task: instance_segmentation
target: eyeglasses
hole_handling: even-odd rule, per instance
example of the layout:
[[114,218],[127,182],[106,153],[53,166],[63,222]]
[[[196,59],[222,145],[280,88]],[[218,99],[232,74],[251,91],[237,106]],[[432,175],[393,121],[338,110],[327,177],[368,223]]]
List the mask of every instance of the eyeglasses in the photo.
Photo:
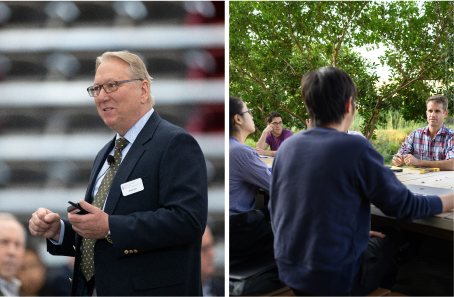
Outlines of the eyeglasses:
[[101,85],[94,85],[87,88],[87,93],[88,91],[89,96],[94,97],[98,96],[102,88],[104,89],[106,93],[110,93],[115,91],[118,89],[118,85],[121,83],[129,82],[137,80],[143,80],[141,79],[129,79],[131,80],[113,81],[109,81]]
[[248,109],[248,110],[241,113],[240,115],[242,115],[246,113],[250,113],[248,114],[252,115],[253,109],[251,108],[252,109]]
[[271,124],[274,126],[282,126],[283,124],[283,122],[281,121],[279,122],[272,122]]

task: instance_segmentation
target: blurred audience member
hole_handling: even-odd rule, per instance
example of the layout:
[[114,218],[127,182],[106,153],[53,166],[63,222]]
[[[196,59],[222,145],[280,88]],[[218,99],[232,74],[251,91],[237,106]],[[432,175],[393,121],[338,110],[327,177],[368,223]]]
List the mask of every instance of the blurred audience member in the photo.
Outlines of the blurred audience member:
[[17,278],[21,281],[22,285],[20,289],[20,294],[23,296],[43,296],[46,278],[46,267],[39,256],[38,252],[34,246],[28,245],[26,248],[21,267],[17,274]]
[[0,213],[0,296],[18,296],[21,283],[22,282],[15,277],[19,269],[23,258],[25,249],[26,235],[24,227],[21,224],[13,215],[6,213]]
[[214,247],[214,241],[212,233],[208,225],[202,238],[201,255],[201,278],[202,282],[203,296],[224,296],[224,286],[222,282],[211,277],[215,269],[213,261],[214,256],[215,252]]

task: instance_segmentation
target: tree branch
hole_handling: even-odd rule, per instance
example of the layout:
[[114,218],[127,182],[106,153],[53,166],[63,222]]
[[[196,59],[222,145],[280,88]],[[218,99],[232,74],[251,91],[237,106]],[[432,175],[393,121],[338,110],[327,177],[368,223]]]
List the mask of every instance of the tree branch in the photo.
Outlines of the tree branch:
[[296,72],[296,71],[289,62],[288,62],[270,47],[268,45],[266,42],[267,41],[263,41],[266,47],[277,57],[286,63],[292,70],[295,75],[296,76],[300,78],[302,78],[302,76]]
[[[358,17],[359,13],[363,10],[366,5],[366,2],[364,2],[364,3],[360,10],[359,10],[344,24],[342,33],[341,37],[337,39],[337,45],[334,49],[334,53],[333,57],[334,61],[334,66],[337,67],[337,61],[338,53],[345,38],[346,33],[347,35],[347,30],[350,25],[354,19]],[[350,2],[347,2],[349,6],[351,5]]]
[[297,118],[303,123],[305,123],[305,122],[302,118],[286,108],[282,105],[278,103],[277,102],[270,99],[269,100],[271,104],[276,106],[280,108],[289,114]]

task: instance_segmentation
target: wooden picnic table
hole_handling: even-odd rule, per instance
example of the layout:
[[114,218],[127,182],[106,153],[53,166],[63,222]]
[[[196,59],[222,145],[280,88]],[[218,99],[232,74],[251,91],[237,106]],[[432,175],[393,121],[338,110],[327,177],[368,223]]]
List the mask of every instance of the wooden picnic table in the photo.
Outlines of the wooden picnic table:
[[[377,208],[371,205],[372,223],[379,225],[393,225],[399,228],[406,229],[416,232],[425,234],[446,239],[453,241],[454,222],[453,219],[454,214],[453,210],[431,217],[416,220],[410,223],[405,223],[391,217],[386,216]],[[437,195],[442,195],[454,192],[454,171],[444,171],[426,173],[422,174],[406,172],[395,172],[396,177],[411,191],[416,194]],[[268,167],[272,167],[274,157],[261,157],[261,159]],[[264,201],[265,206],[268,201]]]
[[[372,223],[379,225],[392,225],[396,227],[453,241],[453,210],[434,216],[416,220],[410,223],[405,223],[385,215],[377,208],[371,205]],[[397,177],[402,183],[406,185],[409,190],[416,194],[433,195],[442,195],[454,192],[454,171],[441,171],[422,174],[403,172],[397,172],[395,173]]]

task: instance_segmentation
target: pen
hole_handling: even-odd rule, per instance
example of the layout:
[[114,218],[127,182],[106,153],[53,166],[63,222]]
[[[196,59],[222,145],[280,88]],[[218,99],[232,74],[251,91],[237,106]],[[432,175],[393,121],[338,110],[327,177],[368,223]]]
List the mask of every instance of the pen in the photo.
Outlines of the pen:
[[398,157],[403,157],[405,155],[403,154],[402,156],[396,155],[391,155],[389,156]]
[[270,157],[264,156],[260,156],[260,158],[268,158]]

